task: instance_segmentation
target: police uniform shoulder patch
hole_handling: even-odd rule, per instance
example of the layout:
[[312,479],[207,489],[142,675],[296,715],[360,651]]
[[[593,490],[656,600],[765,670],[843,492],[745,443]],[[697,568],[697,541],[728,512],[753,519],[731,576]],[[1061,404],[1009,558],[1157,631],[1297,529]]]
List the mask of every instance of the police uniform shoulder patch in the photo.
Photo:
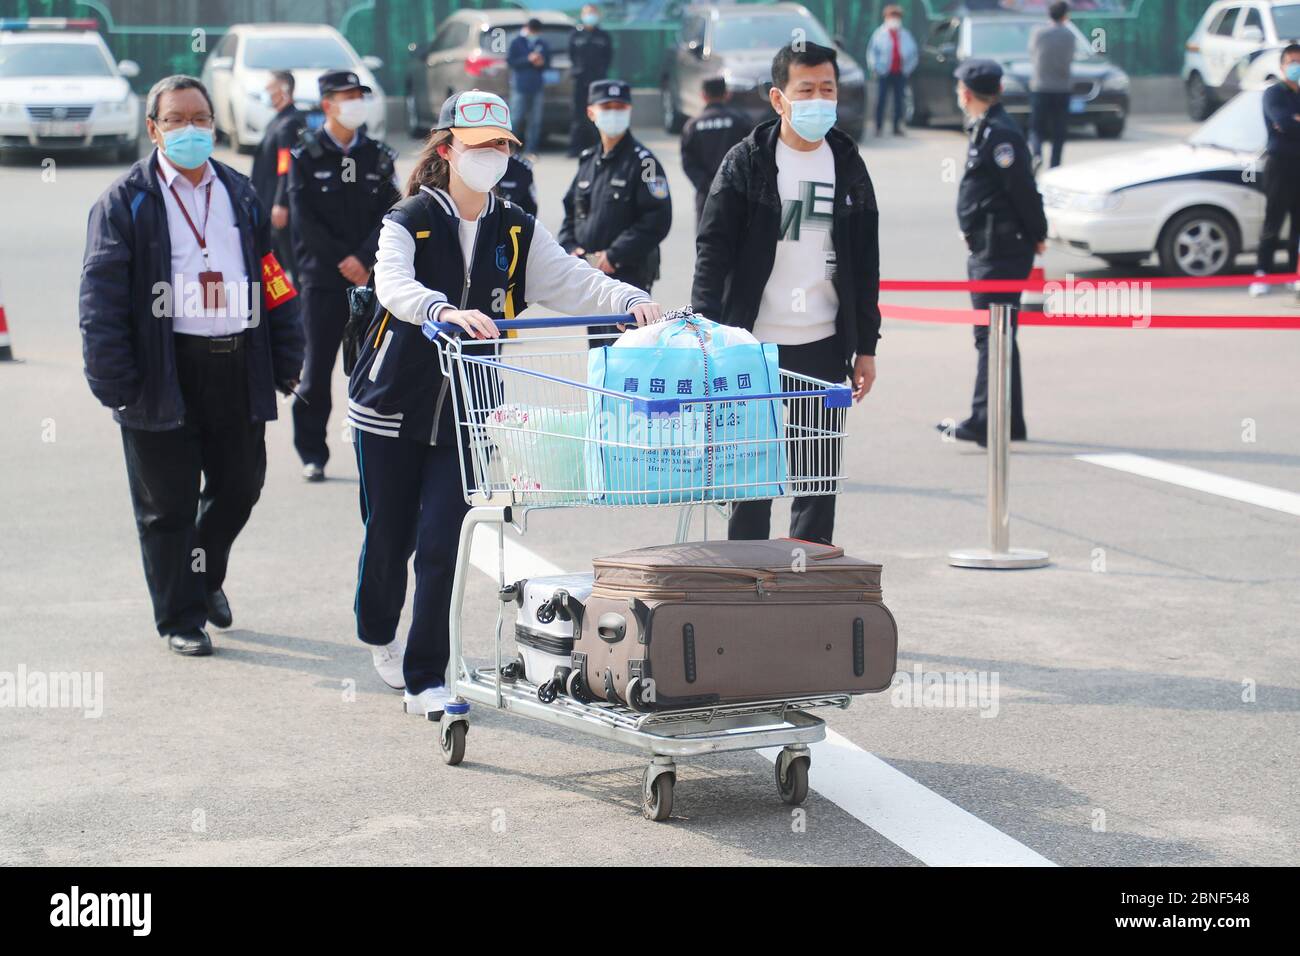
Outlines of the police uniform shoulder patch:
[[1006,169],[1012,166],[1015,160],[1015,149],[1012,143],[1004,142],[998,144],[994,147],[992,155],[995,164],[1001,168]]
[[667,199],[669,195],[669,189],[667,179],[663,176],[657,176],[647,182],[647,188],[653,198],[661,201]]

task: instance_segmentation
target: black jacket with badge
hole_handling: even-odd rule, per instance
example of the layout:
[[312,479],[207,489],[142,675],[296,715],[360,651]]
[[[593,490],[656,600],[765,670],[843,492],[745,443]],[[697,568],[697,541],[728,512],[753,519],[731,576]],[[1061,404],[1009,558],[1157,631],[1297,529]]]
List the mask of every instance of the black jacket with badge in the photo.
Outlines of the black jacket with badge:
[[511,154],[506,171],[502,179],[497,183],[497,193],[504,199],[519,206],[526,212],[533,216],[537,216],[538,210],[537,195],[532,164],[524,157]]
[[1000,104],[995,103],[976,124],[971,133],[964,176],[959,187],[957,211],[960,228],[973,254],[991,257],[1013,253],[1046,240],[1047,226],[1041,197],[1035,182],[1030,153],[1019,127]]
[[[762,123],[728,152],[709,190],[697,234],[697,252],[691,303],[696,313],[752,331],[775,257],[783,210],[777,184],[776,148],[781,122],[779,118]],[[836,261],[834,284],[840,302],[835,325],[847,362],[857,355],[874,355],[880,327],[879,294],[879,215],[872,183],[855,141],[834,127],[825,136],[834,156],[836,176],[832,232]]]
[[593,81],[606,78],[613,58],[613,45],[611,35],[599,26],[591,27],[583,25],[575,29],[569,40],[569,53],[572,66],[571,71],[575,83],[588,84]]
[[728,151],[747,135],[752,127],[751,121],[741,113],[723,103],[708,103],[699,115],[688,120],[681,135],[681,153],[683,169],[697,191],[697,206],[702,207],[713,179]]
[[297,145],[300,135],[306,124],[306,114],[291,105],[280,111],[268,124],[254,158],[250,178],[259,198],[268,211],[275,205],[288,206],[288,173],[291,162],[291,151]]
[[581,152],[577,172],[564,198],[565,218],[556,238],[567,253],[581,247],[587,254],[604,251],[615,268],[615,277],[645,290],[658,275],[659,246],[671,230],[672,208],[666,175],[654,155],[627,132],[606,156],[600,143]]
[[355,143],[346,155],[324,129],[314,131],[304,131],[292,153],[289,188],[289,206],[299,273],[303,285],[343,290],[352,284],[338,272],[338,262],[353,255],[368,269],[373,267],[378,239],[378,229],[385,213],[401,198],[394,180],[395,150],[358,130]]

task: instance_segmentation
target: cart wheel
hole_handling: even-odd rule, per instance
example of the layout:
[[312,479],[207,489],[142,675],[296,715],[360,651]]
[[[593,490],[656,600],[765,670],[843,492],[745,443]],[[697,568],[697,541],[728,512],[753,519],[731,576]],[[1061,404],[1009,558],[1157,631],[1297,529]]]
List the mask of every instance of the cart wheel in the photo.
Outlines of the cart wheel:
[[464,720],[457,720],[439,734],[440,744],[444,761],[448,765],[454,766],[460,764],[464,757],[468,725]]
[[594,699],[588,694],[581,670],[575,669],[569,675],[565,682],[565,688],[568,696],[581,703],[588,704]]
[[560,689],[560,685],[556,679],[552,678],[539,686],[537,690],[537,696],[540,701],[548,704],[554,701],[558,695]]
[[675,772],[664,772],[655,777],[652,783],[645,782],[650,772],[648,767],[643,778],[642,807],[643,818],[657,822],[667,820],[671,814],[673,803],[675,783]]
[[810,758],[806,755],[797,756],[789,759],[786,767],[785,778],[782,780],[782,758],[781,754],[776,761],[776,782],[781,799],[787,804],[793,806],[801,805],[807,798],[809,787],[809,776]]

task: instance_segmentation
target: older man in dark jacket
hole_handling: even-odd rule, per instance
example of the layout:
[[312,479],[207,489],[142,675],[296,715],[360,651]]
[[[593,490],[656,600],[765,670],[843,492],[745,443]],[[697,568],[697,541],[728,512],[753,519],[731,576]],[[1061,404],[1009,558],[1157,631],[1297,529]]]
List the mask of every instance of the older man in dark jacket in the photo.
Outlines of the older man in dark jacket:
[[[838,74],[835,50],[808,43],[798,50],[786,46],[773,58],[771,104],[780,117],[761,124],[726,154],[706,198],[697,235],[697,254],[691,303],[704,316],[752,331],[759,340],[778,344],[781,368],[839,384],[851,373],[854,399],[862,400],[875,382],[875,352],[880,328],[878,211],[871,181],[853,138],[834,127]],[[796,498],[792,506],[791,537],[829,544],[834,531],[835,496],[819,494]],[[735,504],[728,532],[732,539],[766,539],[770,532],[770,501],[748,501]],[[837,448],[811,462],[791,461],[791,472],[828,477],[838,472]],[[825,422],[804,422],[807,428],[825,427]]]
[[264,423],[277,418],[276,390],[293,391],[301,368],[302,344],[295,295],[273,255],[269,220],[246,177],[211,159],[213,118],[211,100],[199,80],[177,75],[158,82],[148,96],[146,126],[157,148],[109,187],[91,209],[80,293],[80,320],[86,376],[94,394],[121,426],[129,483],[157,629],[176,653],[198,656],[212,653],[205,620],[226,628],[233,618],[223,588],[231,547],[259,496],[266,473]]

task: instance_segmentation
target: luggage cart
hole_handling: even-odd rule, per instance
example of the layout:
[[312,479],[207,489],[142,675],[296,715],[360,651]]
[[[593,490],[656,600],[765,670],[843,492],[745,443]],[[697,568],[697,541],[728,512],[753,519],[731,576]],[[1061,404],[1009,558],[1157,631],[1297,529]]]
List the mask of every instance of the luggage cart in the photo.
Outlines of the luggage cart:
[[[618,332],[604,332],[627,315],[498,321],[502,332],[549,329],[552,334],[485,341],[461,338],[458,326],[426,321],[422,331],[438,347],[441,369],[451,382],[465,497],[471,507],[462,524],[451,600],[449,690],[454,695],[438,724],[443,761],[454,766],[464,759],[471,701],[597,736],[650,755],[642,781],[642,815],[664,821],[672,811],[677,759],[713,753],[781,747],[774,769],[779,795],[790,806],[802,803],[808,794],[809,745],[825,738],[825,725],[811,710],[851,705],[849,694],[831,694],[650,712],[558,692],[553,682],[534,685],[503,661],[502,632],[508,605],[519,600],[518,584],[505,581],[505,526],[525,534],[529,510],[561,508],[680,507],[676,540],[688,539],[694,511],[749,497],[773,497],[771,484],[726,464],[745,454],[780,454],[785,468],[778,497],[838,493],[840,448],[851,389],[782,370],[779,392],[680,399],[597,388],[586,383],[590,348],[612,342]],[[474,536],[481,525],[496,531],[498,602],[493,666],[473,667],[462,656],[462,612]],[[640,454],[700,460],[699,476],[640,491],[628,491],[631,475],[613,473]],[[665,320],[690,316],[688,311],[666,315]]]

